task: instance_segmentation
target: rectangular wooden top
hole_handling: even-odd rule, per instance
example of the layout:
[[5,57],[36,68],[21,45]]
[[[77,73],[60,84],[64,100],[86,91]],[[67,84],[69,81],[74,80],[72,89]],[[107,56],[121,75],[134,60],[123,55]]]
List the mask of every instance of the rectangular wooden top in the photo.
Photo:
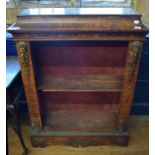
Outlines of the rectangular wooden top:
[[36,8],[32,9],[27,9],[23,10],[20,14],[16,15],[19,17],[20,16],[36,16],[53,15],[51,16],[56,15],[141,15],[138,12],[131,8]]
[[[31,40],[72,40],[90,40],[95,38],[101,40],[106,39],[104,40],[114,39],[113,37],[118,38],[119,35],[121,40],[127,39],[130,40],[135,38],[134,36],[136,35],[144,40],[144,34],[148,33],[148,29],[143,24],[141,20],[141,16],[138,12],[131,8],[35,8],[33,9],[24,9],[21,13],[17,15],[17,21],[15,25],[10,26],[7,30],[14,35],[15,39]],[[130,35],[133,34],[133,37],[129,38]]]

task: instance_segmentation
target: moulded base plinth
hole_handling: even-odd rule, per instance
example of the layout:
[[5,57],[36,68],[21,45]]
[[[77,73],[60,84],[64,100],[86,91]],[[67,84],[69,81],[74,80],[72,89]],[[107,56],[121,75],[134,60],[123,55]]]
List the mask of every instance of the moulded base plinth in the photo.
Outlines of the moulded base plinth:
[[78,147],[92,146],[103,145],[120,145],[127,146],[128,144],[129,136],[128,132],[120,132],[116,131],[108,132],[81,132],[75,131],[50,131],[38,130],[33,130],[31,134],[31,142],[34,147],[45,147],[49,145],[68,145]]

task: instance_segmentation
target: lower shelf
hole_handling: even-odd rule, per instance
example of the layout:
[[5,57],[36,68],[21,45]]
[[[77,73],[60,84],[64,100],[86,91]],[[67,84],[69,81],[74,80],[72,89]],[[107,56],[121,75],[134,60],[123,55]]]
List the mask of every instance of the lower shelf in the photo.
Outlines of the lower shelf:
[[83,111],[59,111],[47,112],[43,114],[42,115],[43,126],[45,126],[49,128],[48,130],[53,131],[57,130],[62,131],[77,131],[96,132],[105,131],[103,132],[111,131],[115,131],[116,129],[116,123],[117,113],[115,112],[106,111],[98,110],[87,110]]

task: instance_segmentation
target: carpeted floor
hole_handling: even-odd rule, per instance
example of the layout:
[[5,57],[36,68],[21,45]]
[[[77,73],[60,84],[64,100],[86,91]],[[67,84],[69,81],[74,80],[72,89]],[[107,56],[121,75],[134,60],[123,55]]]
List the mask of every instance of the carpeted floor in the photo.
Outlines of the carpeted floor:
[[[60,146],[52,145],[45,148],[33,148],[31,145],[29,138],[30,127],[27,125],[22,125],[22,130],[24,137],[25,142],[27,146],[29,149],[29,155],[149,155],[149,134],[148,136],[149,128],[149,117],[147,116],[131,116],[129,121],[130,135],[131,135],[130,139],[129,144],[127,147],[113,146],[98,146],[79,148],[68,146]],[[22,149],[19,142],[18,138],[12,129],[12,128],[9,127],[8,132],[9,153],[9,155],[21,155]]]

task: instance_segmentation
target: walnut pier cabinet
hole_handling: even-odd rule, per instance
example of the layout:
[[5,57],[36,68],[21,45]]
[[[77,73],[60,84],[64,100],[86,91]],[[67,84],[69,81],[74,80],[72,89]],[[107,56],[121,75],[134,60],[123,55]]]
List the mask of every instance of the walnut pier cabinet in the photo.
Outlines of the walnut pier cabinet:
[[57,144],[77,146],[102,145],[104,144],[123,145],[127,145],[129,140],[128,127],[128,119],[130,112],[138,70],[139,63],[143,41],[149,30],[141,23],[141,15],[131,8],[52,8],[50,9],[26,9],[17,16],[17,23],[13,25],[7,30],[13,34],[16,43],[26,97],[28,106],[32,129],[31,136],[31,141],[33,146],[42,147],[52,144]]

